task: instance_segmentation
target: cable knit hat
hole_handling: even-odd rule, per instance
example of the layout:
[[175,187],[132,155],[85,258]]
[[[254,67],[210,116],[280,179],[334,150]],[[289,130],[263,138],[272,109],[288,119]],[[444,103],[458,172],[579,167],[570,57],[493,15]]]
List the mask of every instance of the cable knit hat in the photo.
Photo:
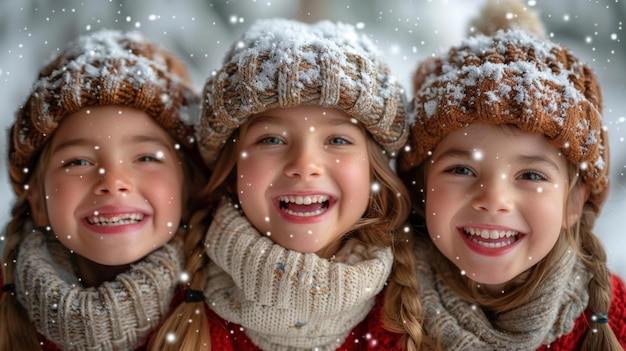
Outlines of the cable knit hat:
[[607,133],[602,124],[602,100],[601,91],[594,73],[566,48],[519,30],[497,31],[493,36],[478,35],[467,39],[460,45],[452,48],[445,54],[423,62],[417,69],[414,79],[414,99],[415,119],[412,123],[409,145],[411,149],[399,154],[399,170],[404,173],[417,166],[429,156],[431,151],[447,134],[470,124],[479,122],[497,125],[513,125],[529,133],[545,136],[550,143],[562,151],[568,161],[579,166],[583,181],[591,188],[589,201],[597,213],[608,194],[608,177],[609,155]]
[[17,112],[16,123],[10,128],[8,161],[12,185],[17,196],[21,195],[42,149],[65,117],[85,107],[113,105],[132,107],[146,112],[178,142],[187,150],[195,146],[194,125],[198,113],[199,99],[192,89],[184,64],[172,54],[146,39],[138,32],[125,33],[109,30],[103,30],[76,38],[66,48],[41,70],[30,95],[25,103]]
[[200,149],[207,164],[213,165],[229,136],[252,115],[273,108],[286,108],[304,105],[338,108],[361,122],[381,147],[392,154],[398,151],[405,143],[408,133],[405,115],[405,97],[401,87],[382,60],[381,55],[370,40],[350,25],[325,21],[309,24],[280,19],[256,21],[235,44],[225,58],[224,65],[206,83],[198,138]]

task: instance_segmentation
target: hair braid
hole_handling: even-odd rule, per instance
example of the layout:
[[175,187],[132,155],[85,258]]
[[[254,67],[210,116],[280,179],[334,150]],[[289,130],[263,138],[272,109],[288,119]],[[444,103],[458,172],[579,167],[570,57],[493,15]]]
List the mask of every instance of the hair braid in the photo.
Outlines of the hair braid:
[[[210,342],[209,323],[203,299],[202,301],[188,302],[184,301],[178,305],[166,319],[149,343],[148,350],[169,350],[173,351],[190,349],[197,350],[211,350]],[[191,289],[203,292],[206,287],[208,259],[204,251],[204,241],[206,222],[209,216],[207,209],[196,212],[191,218],[191,224],[184,245],[184,251],[186,255],[185,271],[191,275],[189,282],[185,285],[185,289]]]
[[[2,294],[0,302],[0,350],[37,350],[41,349],[38,336],[34,326],[28,318],[28,314],[17,298],[17,294],[13,291],[7,291]],[[16,201],[12,211],[12,219],[7,226],[6,231],[6,239],[2,257],[3,267],[3,284],[14,284],[15,280],[15,269],[18,256],[18,249],[20,244],[23,239],[23,234],[30,216],[30,208],[25,194]]]
[[[602,244],[596,235],[591,230],[596,217],[595,211],[586,203],[580,223],[580,240],[578,254],[586,266],[592,274],[592,278],[588,285],[589,297],[588,310],[592,313],[608,313],[611,305],[611,297],[610,272],[606,263],[606,253]],[[623,350],[616,336],[609,323],[592,323],[586,336],[581,350],[585,351],[604,350]]]
[[400,236],[396,241],[394,247],[394,264],[385,295],[383,321],[386,328],[394,332],[403,333],[402,344],[408,351],[415,351],[419,350],[423,335],[422,327],[421,302],[416,296],[419,296],[418,286],[415,269],[416,265],[414,253],[414,242],[413,233],[409,231]]

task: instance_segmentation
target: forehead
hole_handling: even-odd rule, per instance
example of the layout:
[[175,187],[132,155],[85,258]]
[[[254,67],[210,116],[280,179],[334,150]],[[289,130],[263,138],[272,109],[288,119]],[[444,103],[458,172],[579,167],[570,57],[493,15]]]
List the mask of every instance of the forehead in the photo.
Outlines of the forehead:
[[492,125],[481,123],[475,123],[468,126],[449,133],[444,137],[434,151],[434,156],[449,149],[456,149],[472,151],[480,151],[485,155],[539,155],[562,158],[561,150],[550,144],[547,138],[542,135],[535,135],[510,125]]
[[65,117],[60,123],[52,138],[52,145],[56,144],[66,139],[71,138],[97,139],[102,140],[123,138],[131,134],[153,135],[164,138],[169,138],[169,134],[152,118],[145,112],[134,108],[114,106],[93,106],[95,107],[84,108]]
[[246,123],[241,126],[243,130],[249,129],[261,125],[291,125],[304,128],[314,125],[318,127],[329,126],[331,127],[344,125],[349,126],[364,127],[355,118],[338,109],[332,108],[324,108],[313,106],[300,106],[288,108],[274,108],[251,116]]

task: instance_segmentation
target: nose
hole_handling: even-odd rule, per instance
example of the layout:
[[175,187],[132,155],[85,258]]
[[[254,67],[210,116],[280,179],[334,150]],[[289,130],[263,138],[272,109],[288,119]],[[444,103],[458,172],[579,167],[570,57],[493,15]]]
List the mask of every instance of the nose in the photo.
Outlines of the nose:
[[475,210],[496,213],[507,213],[511,211],[513,207],[513,195],[514,197],[512,186],[505,178],[501,178],[485,182],[477,182],[473,191],[472,206]]
[[109,194],[113,195],[118,194],[125,194],[131,192],[133,189],[131,178],[127,169],[121,164],[103,166],[98,169],[99,180],[94,189],[95,193],[100,195]]
[[293,146],[289,151],[288,156],[288,160],[285,166],[285,174],[289,177],[293,177],[306,178],[320,176],[323,172],[323,164],[321,150],[319,150],[313,145],[301,143],[301,144]]

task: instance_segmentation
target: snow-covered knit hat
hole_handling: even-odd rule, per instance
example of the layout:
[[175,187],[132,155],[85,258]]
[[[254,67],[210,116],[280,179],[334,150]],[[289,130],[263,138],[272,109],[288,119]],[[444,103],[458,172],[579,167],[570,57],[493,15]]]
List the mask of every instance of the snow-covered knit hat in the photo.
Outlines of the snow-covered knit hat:
[[266,19],[255,22],[233,46],[225,58],[223,66],[205,83],[198,140],[200,149],[207,164],[212,166],[229,136],[252,115],[274,108],[286,108],[304,105],[335,108],[345,112],[361,122],[382,148],[393,154],[405,144],[408,133],[405,106],[405,98],[403,90],[382,59],[382,55],[370,40],[351,25],[326,21],[310,24],[284,19]]
[[139,32],[126,33],[110,30],[103,30],[76,38],[41,70],[28,99],[18,111],[15,123],[10,129],[8,162],[12,185],[17,196],[21,195],[42,149],[65,117],[87,107],[113,105],[130,107],[144,111],[171,135],[183,148],[190,149],[195,146],[195,128],[199,105],[199,98],[192,87],[184,64],[171,53],[144,38]]
[[512,125],[532,134],[545,136],[550,143],[562,151],[568,161],[579,166],[583,181],[590,187],[591,193],[588,201],[598,213],[608,193],[609,155],[607,133],[602,124],[602,100],[601,91],[595,74],[566,48],[519,30],[501,30],[490,36],[478,35],[467,39],[444,54],[425,61],[419,65],[414,78],[414,115],[407,149],[398,156],[400,172],[408,172],[425,160],[433,149],[448,133],[478,122],[496,125]]

